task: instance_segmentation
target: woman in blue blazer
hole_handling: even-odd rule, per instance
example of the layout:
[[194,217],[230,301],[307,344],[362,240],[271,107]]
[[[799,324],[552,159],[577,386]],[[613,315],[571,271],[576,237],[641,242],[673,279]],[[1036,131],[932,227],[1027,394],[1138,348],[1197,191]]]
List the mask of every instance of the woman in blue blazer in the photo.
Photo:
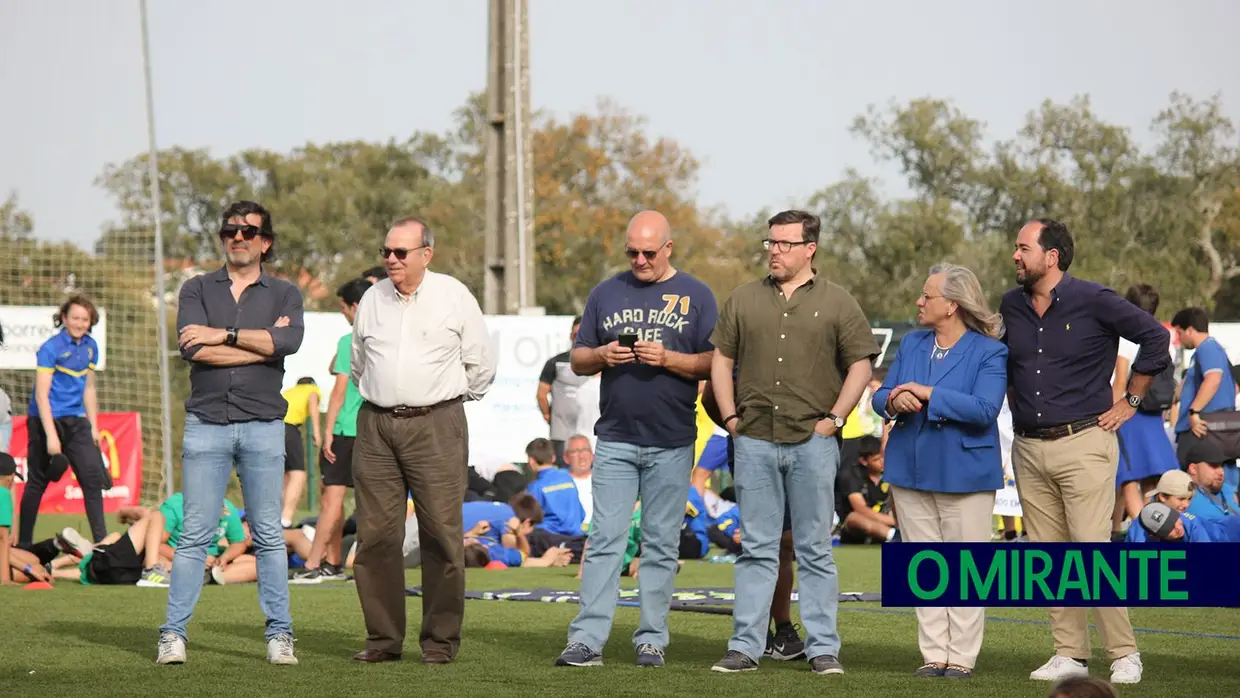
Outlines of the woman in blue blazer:
[[[885,451],[885,480],[889,483],[901,537],[908,542],[989,542],[996,491],[1003,488],[1003,469],[997,421],[1007,386],[1006,368],[1008,349],[999,339],[1001,318],[989,310],[975,274],[961,266],[944,264],[933,267],[917,302],[919,323],[927,329],[910,333],[902,340],[884,384],[873,396],[873,408],[891,424]],[[920,677],[971,678],[983,637],[985,608],[917,608],[920,647],[925,664],[914,673]]]

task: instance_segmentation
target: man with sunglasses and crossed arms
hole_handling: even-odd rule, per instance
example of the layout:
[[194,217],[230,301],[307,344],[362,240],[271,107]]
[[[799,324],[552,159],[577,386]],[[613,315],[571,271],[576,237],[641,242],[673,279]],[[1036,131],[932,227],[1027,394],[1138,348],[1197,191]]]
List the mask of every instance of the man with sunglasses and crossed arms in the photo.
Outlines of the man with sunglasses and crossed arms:
[[479,304],[464,284],[450,276],[427,269],[434,255],[434,236],[424,221],[410,217],[394,222],[381,249],[388,275],[364,293],[355,311],[350,374],[364,402],[357,415],[353,468],[358,546],[354,567],[355,581],[367,631],[366,648],[352,658],[360,662],[373,663],[401,660],[406,628],[404,544],[407,494],[412,492],[422,555],[423,618],[419,639],[423,664],[447,664],[457,658],[465,604],[465,560],[463,506],[467,483],[469,433],[463,402],[483,398],[495,378],[497,361]]
[[555,662],[559,666],[599,666],[614,616],[622,565],[635,505],[640,498],[642,535],[639,627],[633,637],[638,667],[662,667],[669,638],[667,624],[696,437],[697,382],[708,377],[713,349],[709,338],[718,315],[714,293],[702,282],[670,266],[673,246],[668,220],[657,211],[644,211],[631,218],[626,235],[626,249],[631,269],[600,283],[588,297],[570,361],[577,375],[601,374],[601,414],[594,428],[597,438],[593,468],[593,520],[582,572],[580,612],[569,628],[567,646]]
[[226,489],[235,466],[240,480],[257,557],[259,604],[266,617],[267,661],[282,665],[296,664],[288,591],[287,557],[281,522],[286,401],[281,394],[285,358],[299,350],[304,334],[303,299],[296,285],[266,274],[262,265],[273,254],[274,234],[270,213],[256,202],[238,201],[225,210],[219,235],[227,263],[217,271],[199,275],[186,282],[179,293],[177,325],[182,359],[191,363],[191,393],[185,403],[186,415],[182,460],[183,528],[174,560],[164,625],[160,629],[157,664],[180,664],[186,661],[186,630],[201,591],[208,547],[213,544]]

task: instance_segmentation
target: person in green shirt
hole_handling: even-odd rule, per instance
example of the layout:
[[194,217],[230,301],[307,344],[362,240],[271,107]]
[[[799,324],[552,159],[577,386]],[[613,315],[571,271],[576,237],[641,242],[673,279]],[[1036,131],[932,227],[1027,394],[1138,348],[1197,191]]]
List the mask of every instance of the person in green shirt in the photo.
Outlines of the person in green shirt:
[[[641,502],[638,500],[633,513],[621,569],[621,576],[630,576],[636,578],[640,561],[641,539]],[[588,541],[582,552],[582,565],[584,561],[588,548]],[[592,534],[595,527],[593,520],[588,526]],[[581,579],[581,568],[579,568],[577,578]]]
[[[344,501],[347,489],[353,487],[352,458],[358,412],[363,400],[349,374],[352,350],[352,331],[340,337],[332,369],[335,381],[328,405],[327,422],[333,426],[324,439],[319,463],[323,486],[320,513],[311,550],[303,569],[291,573],[290,584],[316,584],[326,581],[343,581],[347,579],[343,569],[341,545],[344,519]],[[372,283],[365,279],[354,279],[342,285],[337,292],[341,312],[352,327],[359,302]]]

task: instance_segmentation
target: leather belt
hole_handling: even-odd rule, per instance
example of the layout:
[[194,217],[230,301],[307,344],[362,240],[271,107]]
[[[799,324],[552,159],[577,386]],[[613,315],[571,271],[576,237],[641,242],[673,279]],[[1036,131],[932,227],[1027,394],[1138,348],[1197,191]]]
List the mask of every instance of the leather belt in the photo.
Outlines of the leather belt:
[[1015,434],[1022,437],[1043,440],[1054,440],[1069,436],[1097,426],[1099,421],[1098,417],[1091,418],[1070,423],[1047,427],[1029,429],[1014,427]]
[[365,405],[371,410],[397,418],[409,418],[427,415],[436,410],[463,402],[463,397],[459,396],[432,405],[415,407],[403,405],[391,407],[383,407],[366,401]]

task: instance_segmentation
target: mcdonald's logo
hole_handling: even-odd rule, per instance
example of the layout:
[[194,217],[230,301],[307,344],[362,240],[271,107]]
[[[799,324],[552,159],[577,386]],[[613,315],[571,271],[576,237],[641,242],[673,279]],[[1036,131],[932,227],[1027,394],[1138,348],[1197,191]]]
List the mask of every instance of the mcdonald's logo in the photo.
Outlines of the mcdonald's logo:
[[[119,479],[121,475],[120,466],[120,460],[115,437],[110,430],[100,429],[100,441],[107,445],[100,447],[100,452],[104,462],[105,469],[108,470],[113,480]],[[74,481],[77,481],[76,471],[70,474]]]
[[112,478],[115,480],[120,478],[120,462],[116,440],[113,434],[110,430],[100,430],[101,441],[106,442],[106,449],[101,447],[101,455],[104,460],[105,467],[109,472]]

